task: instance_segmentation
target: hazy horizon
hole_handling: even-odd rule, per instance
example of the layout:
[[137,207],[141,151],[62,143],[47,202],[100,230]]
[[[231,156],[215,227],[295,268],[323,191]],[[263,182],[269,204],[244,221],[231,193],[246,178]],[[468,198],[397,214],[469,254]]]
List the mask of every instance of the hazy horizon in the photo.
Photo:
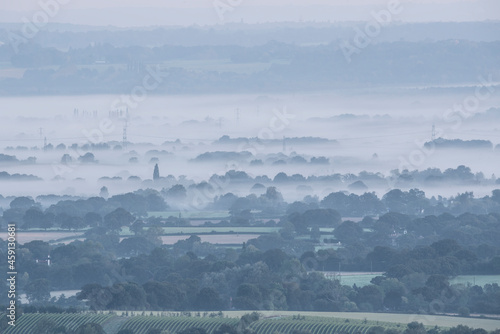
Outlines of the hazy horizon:
[[[333,2],[324,0],[306,1],[254,1],[250,2],[217,0],[195,4],[184,2],[150,0],[146,1],[128,0],[117,5],[108,1],[58,1],[56,13],[50,16],[49,23],[68,23],[95,26],[135,27],[179,25],[183,26],[200,25],[217,25],[234,22],[254,23],[277,22],[330,22],[367,21],[372,19],[371,12],[387,9],[391,6],[398,9],[398,13],[393,18],[393,22],[460,22],[500,20],[500,2],[491,0],[396,1],[368,0],[346,1],[337,1]],[[44,11],[42,3],[54,5],[50,2],[23,1],[14,3],[0,3],[0,22],[9,23],[22,22],[27,19],[31,21],[36,12]]]

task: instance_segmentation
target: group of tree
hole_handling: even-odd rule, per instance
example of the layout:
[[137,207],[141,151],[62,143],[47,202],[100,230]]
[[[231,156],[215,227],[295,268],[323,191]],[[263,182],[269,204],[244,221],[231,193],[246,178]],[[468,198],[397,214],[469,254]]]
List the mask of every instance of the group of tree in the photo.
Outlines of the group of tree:
[[106,200],[102,197],[94,197],[74,200],[70,199],[62,200],[45,209],[30,197],[17,197],[12,200],[8,209],[4,210],[0,222],[3,227],[10,223],[16,223],[19,229],[41,229],[58,228],[72,230],[77,230],[86,227],[103,227],[109,230],[118,230],[122,227],[131,225],[135,220],[133,215],[146,216],[149,211],[163,211],[168,207],[164,199],[159,192],[152,190],[148,190],[112,196]]
[[[417,184],[423,185],[480,184],[484,182],[494,186],[496,178],[487,179],[480,173],[473,174],[468,167],[462,166],[442,172],[438,169],[430,169],[423,171],[395,171],[388,177],[378,174],[362,172],[357,175],[349,174],[345,175],[339,174],[305,177],[299,174],[290,175],[280,172],[273,178],[263,175],[252,177],[243,171],[229,171],[222,175],[213,175],[208,180],[197,183],[184,177],[177,178],[171,175],[164,177],[160,175],[159,168],[155,165],[153,179],[143,180],[135,176],[128,179],[141,182],[145,189],[140,189],[132,193],[116,195],[108,199],[109,193],[105,191],[100,193],[101,198],[69,198],[65,196],[45,195],[26,209],[32,209],[25,218],[26,210],[18,210],[8,205],[7,199],[0,197],[0,205],[3,211],[3,216],[0,220],[0,226],[13,222],[20,223],[19,227],[36,228],[62,227],[72,229],[90,226],[84,219],[86,213],[97,213],[102,217],[120,207],[136,215],[143,216],[152,211],[165,211],[168,202],[171,208],[181,210],[192,207],[195,202],[197,208],[202,207],[207,210],[226,210],[236,213],[244,211],[261,211],[268,216],[303,211],[316,208],[334,209],[345,217],[361,217],[369,215],[379,215],[392,211],[416,216],[437,215],[444,213],[450,213],[456,215],[464,213],[486,214],[492,212],[500,212],[500,190],[496,189],[488,196],[476,198],[473,192],[465,192],[447,198],[440,196],[427,197],[424,192],[411,186]],[[299,189],[310,190],[319,184],[339,188],[322,199],[307,194],[301,201],[290,203],[285,202],[279,190],[295,186],[300,193]],[[390,190],[380,197],[374,192],[369,192],[366,184],[375,187],[387,186],[388,182],[401,187]],[[0,178],[39,180],[36,176],[0,173]],[[247,186],[249,194],[245,196],[237,196],[232,191],[237,193]],[[115,178],[101,177],[100,182],[114,182]],[[54,217],[60,213],[64,213],[69,216]],[[41,203],[45,207],[50,206],[43,211]],[[350,189],[352,193],[340,189]]]
[[[82,289],[76,298],[86,302],[88,307],[94,310],[122,309],[127,310],[189,310],[212,311],[235,309],[253,310],[338,311],[377,311],[441,313],[500,313],[500,287],[496,284],[481,286],[451,285],[448,278],[458,274],[500,274],[500,258],[498,248],[484,246],[466,247],[453,240],[440,240],[428,246],[401,250],[377,246],[362,257],[350,247],[338,251],[330,250],[310,251],[297,258],[278,249],[261,251],[251,244],[238,251],[218,251],[200,258],[191,251],[181,252],[157,247],[150,252],[118,260],[97,241],[87,240],[56,247],[50,250],[52,265],[40,264],[34,260],[49,253],[50,245],[36,240],[19,248],[19,284],[33,304],[49,304],[49,291],[57,289]],[[346,270],[364,270],[368,268],[387,272],[373,279],[371,284],[362,287],[343,285],[341,281],[326,278],[322,271],[336,271],[340,264]],[[200,244],[199,238],[193,236],[188,244],[180,248],[185,250]]]
[[[268,41],[256,46],[226,45],[204,45],[209,37],[203,40],[203,46],[158,45],[127,48],[113,46],[109,44],[98,44],[90,46],[62,49],[41,46],[32,42],[20,45],[16,53],[8,42],[0,47],[0,60],[11,63],[15,67],[28,68],[23,77],[0,80],[4,93],[19,94],[36,91],[64,94],[76,91],[90,93],[125,93],[128,86],[144,76],[145,64],[158,64],[177,59],[203,60],[210,59],[231,60],[232,64],[265,63],[273,66],[249,73],[238,71],[229,66],[223,76],[210,69],[202,70],[188,67],[171,67],[162,71],[170,78],[157,88],[157,92],[181,93],[254,92],[271,90],[279,92],[313,90],[320,90],[337,86],[373,84],[412,85],[419,83],[441,83],[444,75],[449,82],[475,81],[477,72],[495,73],[499,67],[493,54],[498,48],[498,42],[463,41],[458,44],[454,39],[437,43],[424,40],[416,42],[397,41],[372,45],[364,49],[363,57],[349,56],[357,66],[346,66],[346,49],[339,47],[338,40],[328,44],[306,45],[292,44]],[[95,69],[95,64],[105,59],[106,63],[101,70]],[[483,55],[480,61],[473,56],[478,53]],[[366,67],[374,69],[367,74]]]

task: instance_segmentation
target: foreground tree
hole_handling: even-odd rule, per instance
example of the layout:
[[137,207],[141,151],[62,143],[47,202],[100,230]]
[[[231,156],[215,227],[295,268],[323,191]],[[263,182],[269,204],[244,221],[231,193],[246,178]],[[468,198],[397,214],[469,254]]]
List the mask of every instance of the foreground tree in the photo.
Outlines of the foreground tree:
[[31,282],[25,287],[25,291],[28,299],[30,303],[43,303],[47,302],[50,298],[50,285],[48,280],[44,279],[38,279]]

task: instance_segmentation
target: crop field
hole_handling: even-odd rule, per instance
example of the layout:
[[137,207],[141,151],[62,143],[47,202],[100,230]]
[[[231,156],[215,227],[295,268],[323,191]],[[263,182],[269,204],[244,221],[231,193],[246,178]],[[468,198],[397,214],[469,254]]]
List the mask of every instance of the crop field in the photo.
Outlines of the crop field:
[[123,324],[120,329],[131,329],[134,333],[139,334],[145,333],[150,329],[157,329],[166,330],[170,333],[177,333],[185,329],[192,327],[204,328],[209,333],[211,333],[223,324],[233,325],[237,325],[239,319],[231,318],[209,318],[187,317],[166,317],[144,316],[133,316]]
[[251,327],[255,330],[256,333],[268,334],[279,333],[290,333],[296,330],[308,331],[312,334],[343,333],[349,334],[360,333],[362,334],[367,333],[370,328],[376,326],[380,326],[386,328],[397,328],[398,324],[376,322],[364,323],[363,321],[334,318],[329,318],[314,316],[307,316],[301,315],[300,319],[289,317],[277,317],[269,319],[266,319],[253,323]]
[[[301,312],[279,311],[262,311],[260,320],[252,323],[250,327],[258,334],[273,334],[277,332],[285,334],[291,333],[294,329],[309,331],[313,334],[323,334],[340,333],[351,334],[358,333],[365,334],[371,327],[378,326],[385,328],[393,328],[403,331],[409,322],[417,321],[427,326],[450,327],[461,325],[466,325],[473,328],[483,328],[489,331],[500,328],[500,320],[427,315],[343,312]],[[157,329],[166,330],[173,334],[192,327],[204,328],[208,333],[212,333],[223,324],[236,326],[241,316],[250,313],[249,311],[236,311],[224,312],[221,317],[210,317],[190,316],[160,312],[132,312],[118,311],[118,312],[67,314],[24,314],[16,322],[16,327],[10,327],[1,333],[7,334],[16,333],[36,333],[35,328],[44,322],[49,322],[56,326],[64,326],[68,329],[73,330],[85,323],[98,323],[104,328],[107,334],[114,334],[123,329],[130,329],[136,334],[144,334],[151,329]]]
[[[265,317],[290,317],[299,313],[301,316],[314,317],[357,320],[362,321],[367,320],[369,325],[377,325],[385,327],[390,326],[387,324],[402,324],[405,326],[409,323],[415,321],[423,323],[426,326],[451,327],[462,325],[466,325],[473,328],[483,328],[490,331],[500,328],[500,320],[472,318],[456,317],[452,316],[430,315],[408,314],[375,313],[355,312],[308,312],[286,311],[258,311]],[[247,311],[229,311],[224,313],[225,316],[238,318],[249,312]]]
[[[85,314],[25,314],[18,319],[15,327],[9,328],[2,333],[8,334],[13,333],[36,333],[35,329],[45,322],[49,322],[58,327],[63,326],[72,331],[82,324],[94,322],[100,324],[108,334],[114,334],[123,329],[130,329],[136,334],[145,334],[151,329],[165,330],[174,334],[186,329],[195,327],[204,329],[211,334],[223,324],[238,326],[239,316],[214,317],[160,316],[161,312],[154,314],[145,311],[142,315],[130,315],[121,311],[121,316],[112,313],[102,314],[89,313]],[[268,316],[264,314],[262,319],[253,323],[249,326],[258,334],[273,334],[277,332],[287,334],[296,329],[309,331],[313,334],[341,333],[350,334],[358,333],[365,334],[372,326],[381,326],[385,328],[400,327],[397,324],[356,320],[351,320],[329,317],[308,316],[299,318],[294,316]],[[239,314],[243,315],[250,312],[231,312],[235,315]]]
[[[7,334],[24,333],[28,334],[33,333],[38,333],[37,328],[39,328],[41,324],[50,322],[58,326],[63,326],[68,330],[74,331],[83,324],[90,323],[96,323],[102,326],[108,321],[110,321],[114,316],[110,314],[41,314],[31,313],[29,314],[24,314],[17,319],[15,327],[11,326],[7,327],[2,333]],[[5,317],[5,313],[0,316]]]
[[365,272],[358,272],[354,273],[348,272],[341,272],[339,276],[338,273],[332,272],[330,273],[325,273],[327,278],[340,280],[342,285],[347,285],[351,286],[355,284],[359,287],[362,287],[371,284],[370,281],[377,276],[383,275],[382,272],[375,273]]

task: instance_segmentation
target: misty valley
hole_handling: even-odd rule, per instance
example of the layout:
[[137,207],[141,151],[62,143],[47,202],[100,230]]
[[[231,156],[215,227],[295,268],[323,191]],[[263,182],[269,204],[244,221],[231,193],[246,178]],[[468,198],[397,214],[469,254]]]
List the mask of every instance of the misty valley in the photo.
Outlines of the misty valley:
[[5,38],[23,32],[20,24],[0,24],[0,75],[0,271],[8,277],[0,286],[0,333],[209,334],[484,334],[500,332],[500,106],[498,21],[470,23],[391,23],[380,40],[373,40],[346,59],[342,43],[351,36],[356,23],[271,23],[259,25],[236,24],[213,27],[110,28],[52,24],[36,38],[12,47]]

